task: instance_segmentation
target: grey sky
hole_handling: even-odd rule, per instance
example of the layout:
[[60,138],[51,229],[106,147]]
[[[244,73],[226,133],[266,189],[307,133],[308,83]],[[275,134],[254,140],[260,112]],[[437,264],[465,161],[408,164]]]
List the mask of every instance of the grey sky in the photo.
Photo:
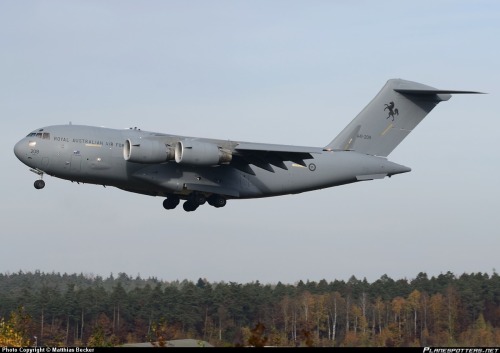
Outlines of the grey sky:
[[[0,114],[3,124],[2,152],[0,272],[34,270],[107,275],[120,272],[169,280],[206,278],[210,281],[294,282],[298,280],[347,279],[352,275],[372,281],[385,274],[395,278],[412,278],[422,271],[434,276],[449,270],[456,273],[499,270],[499,152],[500,4],[496,1],[113,1],[1,1],[0,6]],[[343,129],[391,77],[413,80],[442,89],[480,90],[490,94],[478,96],[457,96],[439,105],[388,158],[412,168],[413,172],[391,178],[279,198],[229,202],[224,209],[201,207],[193,214],[180,209],[167,212],[161,206],[162,199],[126,193],[112,188],[75,184],[47,176],[44,191],[33,189],[34,175],[13,156],[13,144],[37,127],[69,123],[124,128],[136,126],[146,130],[193,136],[324,147]]]

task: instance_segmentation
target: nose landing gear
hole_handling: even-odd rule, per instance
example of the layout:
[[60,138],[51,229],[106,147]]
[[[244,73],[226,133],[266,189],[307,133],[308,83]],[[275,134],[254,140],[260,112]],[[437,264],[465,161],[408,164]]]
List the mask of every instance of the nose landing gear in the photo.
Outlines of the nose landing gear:
[[40,177],[40,179],[35,181],[34,184],[35,189],[40,190],[38,189],[42,189],[45,187],[45,183],[43,180],[43,176],[44,172],[42,170],[38,169],[30,169],[33,173],[38,174]]

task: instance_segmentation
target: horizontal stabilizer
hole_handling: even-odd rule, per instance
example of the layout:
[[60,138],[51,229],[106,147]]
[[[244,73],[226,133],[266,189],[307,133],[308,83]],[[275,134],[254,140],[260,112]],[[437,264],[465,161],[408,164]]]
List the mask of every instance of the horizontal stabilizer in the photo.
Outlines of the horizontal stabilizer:
[[484,94],[483,92],[471,91],[448,90],[429,89],[395,89],[393,90],[400,93],[413,94],[427,95],[430,94]]
[[485,93],[474,91],[448,90],[430,89],[415,89],[395,88],[394,91],[405,95],[411,95],[415,97],[419,97],[422,99],[429,98],[433,99],[437,101],[446,101],[450,99],[452,94],[483,94]]

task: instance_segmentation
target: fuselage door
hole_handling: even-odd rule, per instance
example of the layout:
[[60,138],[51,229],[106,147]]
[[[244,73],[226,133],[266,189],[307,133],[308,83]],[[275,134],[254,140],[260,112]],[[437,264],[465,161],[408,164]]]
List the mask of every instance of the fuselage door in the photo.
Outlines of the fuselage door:
[[42,170],[46,170],[49,164],[49,158],[47,157],[42,157],[40,167],[41,165],[40,169]]
[[79,173],[81,170],[81,165],[82,161],[81,154],[79,150],[74,150],[71,157],[70,167],[70,171],[73,173]]

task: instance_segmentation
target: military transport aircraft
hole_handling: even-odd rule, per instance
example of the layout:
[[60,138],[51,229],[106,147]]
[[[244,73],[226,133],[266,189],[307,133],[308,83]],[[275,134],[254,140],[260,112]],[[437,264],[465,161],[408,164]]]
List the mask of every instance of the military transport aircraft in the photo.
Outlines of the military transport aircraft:
[[481,93],[468,91],[439,90],[419,83],[398,79],[388,81],[378,94],[352,121],[346,128],[325,147],[307,147],[254,143],[179,136],[145,131],[135,128],[122,130],[69,124],[44,127],[30,133],[15,145],[14,152],[18,159],[40,177],[33,183],[37,190],[45,187],[44,174],[72,181],[116,187],[131,192],[167,198],[162,202],[165,209],[174,209],[181,200],[186,200],[183,205],[184,211],[193,211],[206,202],[215,207],[224,207],[227,199],[248,199],[293,194],[351,183],[382,178],[411,171],[408,167],[391,162],[386,158],[394,149],[423,119],[439,102],[448,100],[455,93]]

